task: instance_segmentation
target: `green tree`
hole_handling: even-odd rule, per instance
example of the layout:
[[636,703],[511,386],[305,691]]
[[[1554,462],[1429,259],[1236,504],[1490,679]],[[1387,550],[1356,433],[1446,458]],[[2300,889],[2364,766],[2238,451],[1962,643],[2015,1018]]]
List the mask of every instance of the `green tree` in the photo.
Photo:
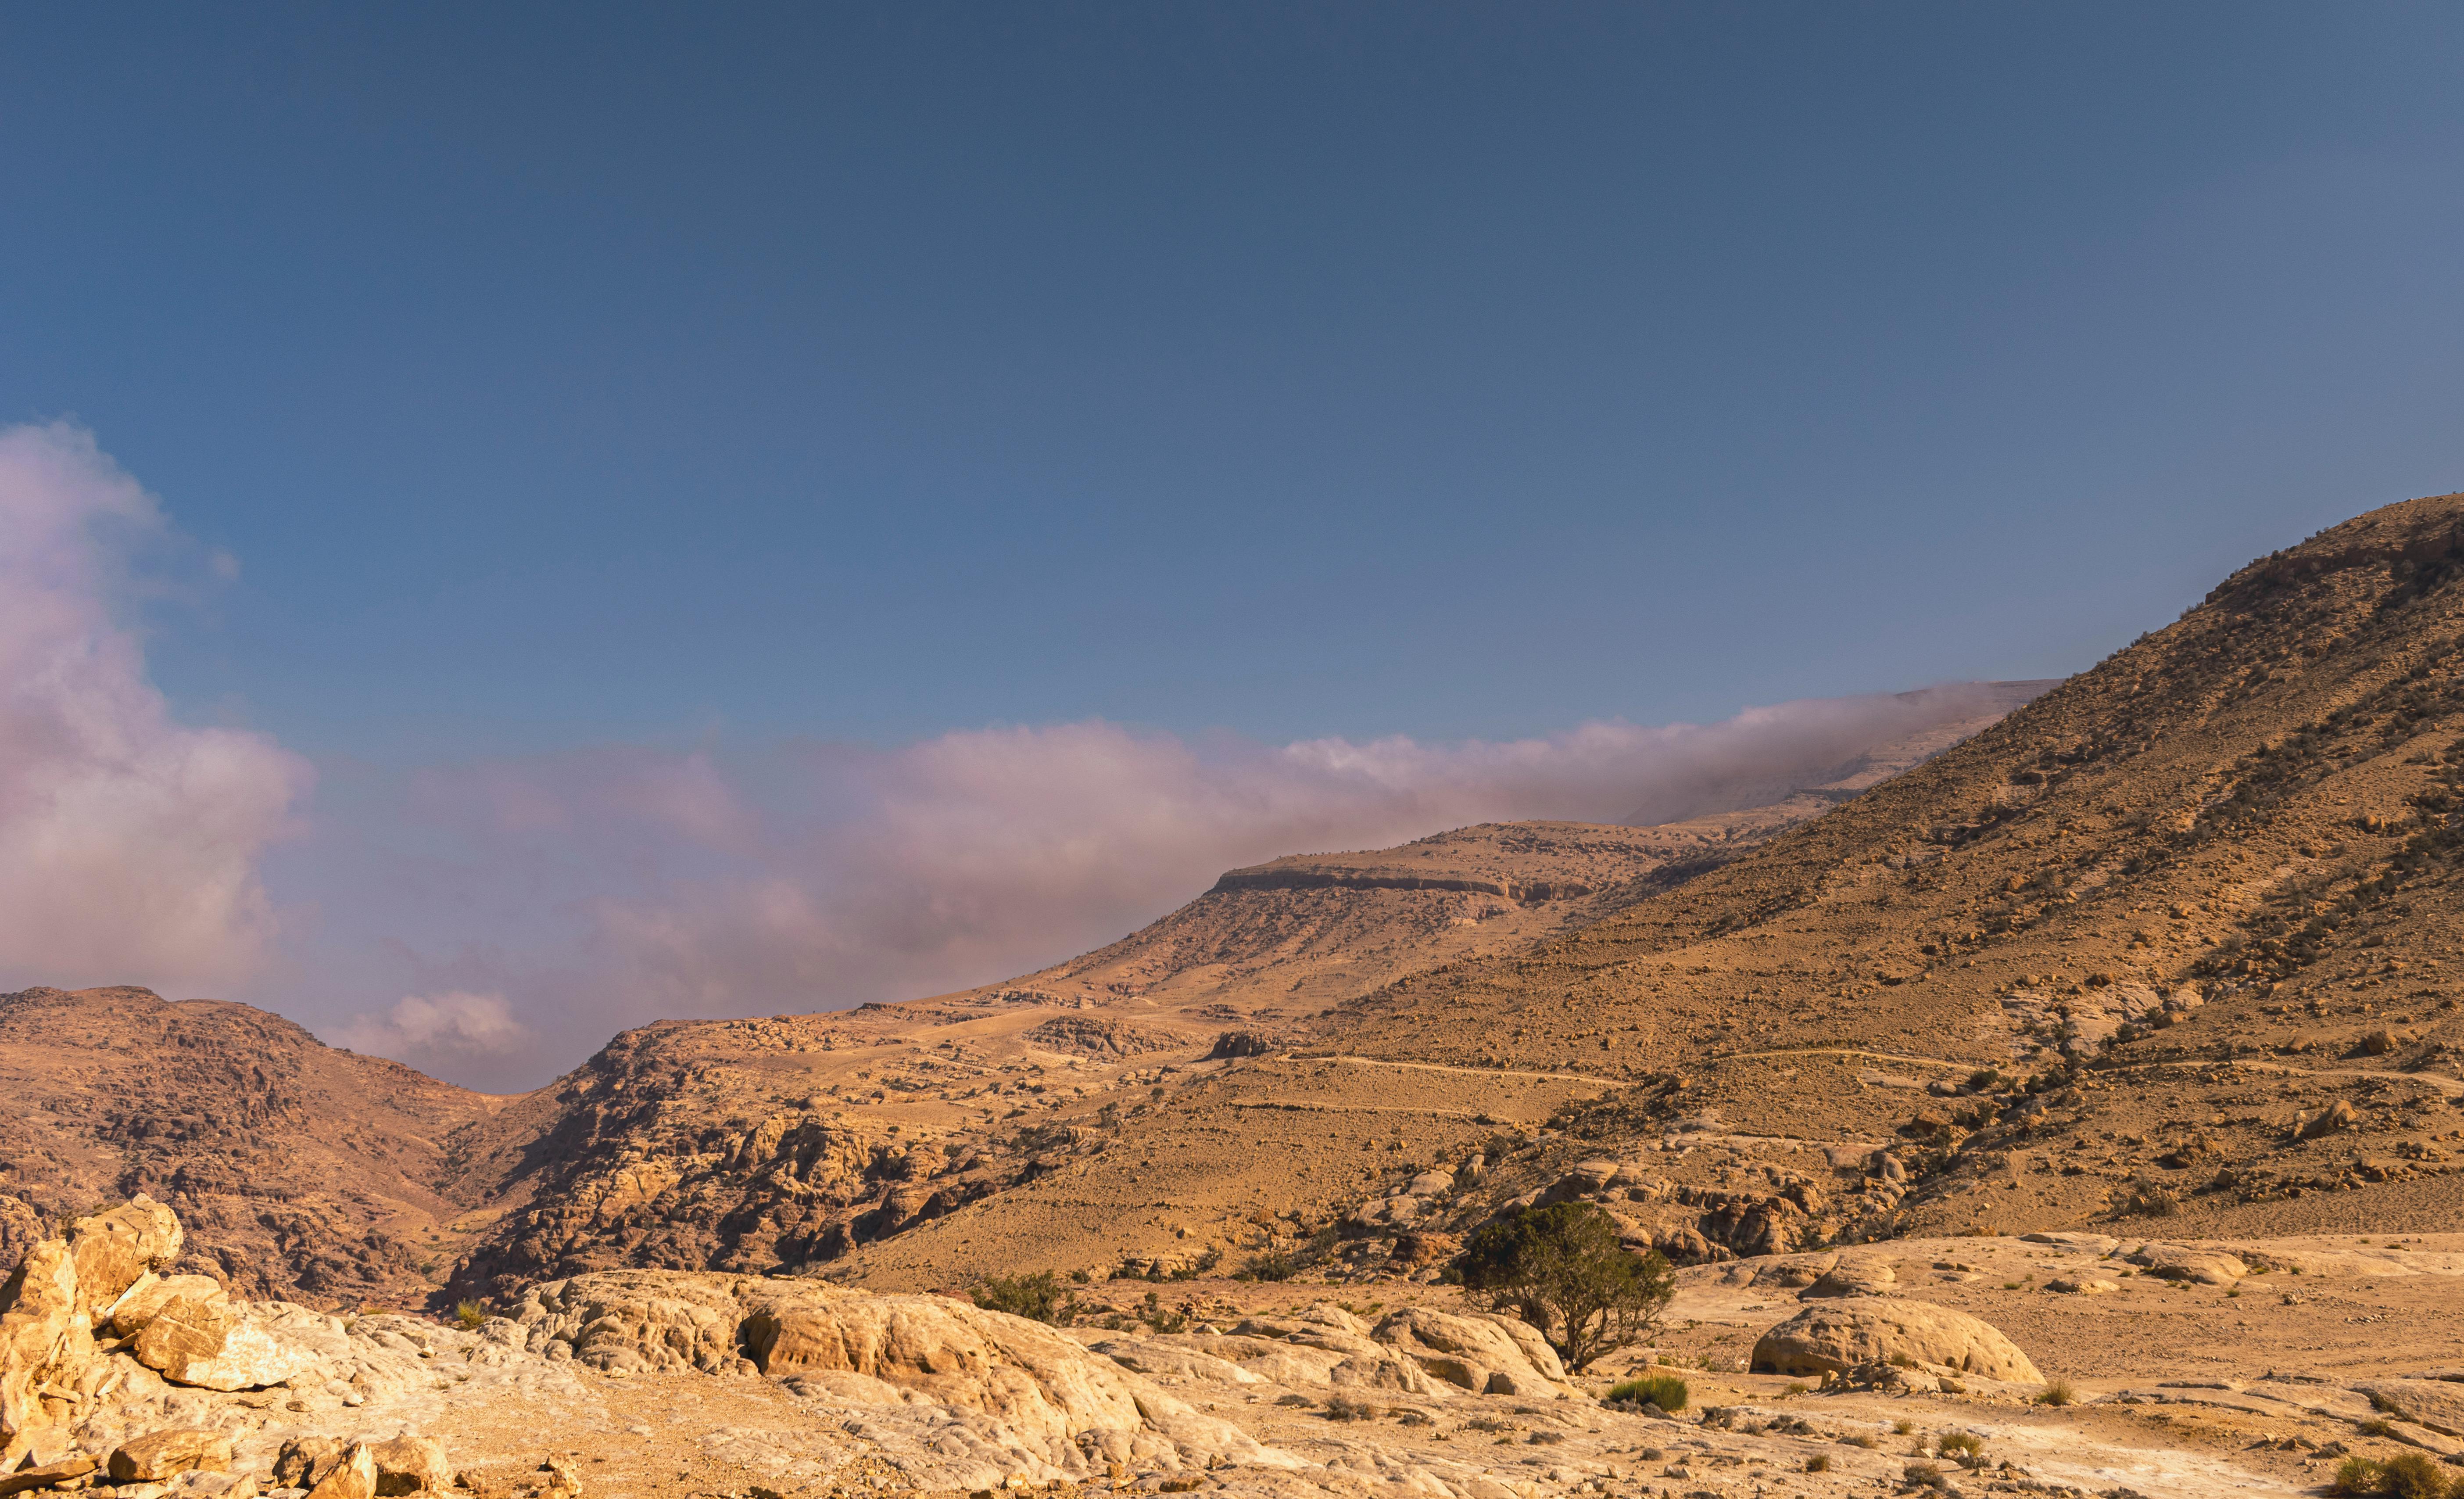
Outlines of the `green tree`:
[[1674,1270],[1657,1250],[1637,1254],[1621,1245],[1617,1221],[1594,1203],[1573,1201],[1518,1211],[1483,1226],[1469,1240],[1459,1265],[1466,1293],[1485,1299],[1493,1310],[1509,1311],[1537,1329],[1570,1369],[1579,1371],[1607,1353],[1641,1340],[1658,1327],[1675,1291]]
[[971,1298],[977,1307],[1052,1324],[1061,1324],[1073,1320],[1078,1310],[1074,1292],[1066,1293],[1053,1272],[1045,1271],[1037,1273],[988,1277],[971,1290]]

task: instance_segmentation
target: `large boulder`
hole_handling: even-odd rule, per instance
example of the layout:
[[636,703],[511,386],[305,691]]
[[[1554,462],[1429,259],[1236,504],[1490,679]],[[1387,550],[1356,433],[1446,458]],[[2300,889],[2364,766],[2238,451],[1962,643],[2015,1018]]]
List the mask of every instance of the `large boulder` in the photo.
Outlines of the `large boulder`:
[[228,1301],[224,1287],[208,1276],[186,1274],[165,1277],[148,1270],[143,1274],[97,1317],[98,1332],[106,1327],[112,1335],[126,1338],[137,1334],[166,1306],[179,1298],[220,1308]]
[[1967,1314],[1925,1303],[1878,1297],[1858,1297],[1812,1306],[1763,1334],[1751,1353],[1754,1373],[1807,1377],[1844,1373],[1868,1363],[1912,1362],[2011,1382],[2041,1383],[2043,1378],[2027,1356],[1992,1326]]
[[141,1194],[127,1203],[77,1221],[66,1237],[76,1263],[79,1309],[94,1318],[145,1274],[170,1265],[180,1255],[184,1231],[172,1210]]
[[309,1310],[278,1302],[234,1305],[198,1295],[178,1295],[164,1304],[140,1329],[132,1350],[138,1361],[177,1384],[225,1391],[259,1388],[283,1383],[348,1354],[348,1345],[334,1319]]
[[114,1484],[160,1482],[190,1469],[228,1469],[232,1459],[232,1442],[229,1434],[209,1429],[184,1428],[153,1432],[122,1444],[109,1455],[108,1473]]
[[2156,1277],[2209,1285],[2232,1286],[2250,1273],[2247,1265],[2233,1254],[2178,1245],[2150,1243],[2129,1255],[2130,1260]]
[[1509,1395],[1529,1399],[1555,1399],[1575,1393],[1556,1354],[1527,1324],[1498,1315],[1462,1315],[1425,1308],[1407,1308],[1388,1315],[1375,1328],[1374,1340],[1396,1349],[1431,1375],[1454,1386],[1476,1393]]

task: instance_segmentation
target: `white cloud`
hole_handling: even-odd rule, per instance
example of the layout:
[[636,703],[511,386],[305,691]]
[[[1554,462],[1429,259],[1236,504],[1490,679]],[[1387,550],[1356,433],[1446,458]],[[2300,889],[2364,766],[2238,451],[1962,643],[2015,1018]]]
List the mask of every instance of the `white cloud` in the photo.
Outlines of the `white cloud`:
[[131,981],[177,995],[244,982],[273,958],[276,924],[257,871],[263,850],[297,830],[293,812],[312,783],[308,764],[258,733],[179,725],[147,676],[139,636],[125,615],[132,555],[169,535],[156,503],[80,430],[60,424],[0,430],[0,983],[77,986]]
[[378,1014],[363,1016],[337,1032],[336,1044],[367,1052],[398,1058],[415,1057],[428,1062],[469,1061],[498,1056],[524,1047],[532,1039],[530,1031],[516,1020],[503,995],[451,991],[429,996],[407,996]]
[[[429,971],[455,983],[513,994],[535,1032],[530,1052],[493,1059],[494,1086],[570,1063],[614,1029],[651,1019],[819,1009],[938,992],[1009,977],[1108,942],[1197,895],[1225,869],[1299,851],[1382,847],[1470,822],[1536,818],[1616,820],[1640,807],[1656,821],[1771,800],[1791,786],[1827,781],[1862,749],[1984,710],[1985,694],[1955,686],[1924,694],[1792,702],[1704,727],[1595,723],[1545,738],[1432,745],[1402,738],[1261,745],[1220,737],[1201,743],[1099,722],[961,731],[882,753],[807,744],[734,757],[605,750],[426,772],[419,778],[416,820],[423,840],[450,827],[463,851],[435,884],[504,926],[437,951]],[[404,1043],[387,1053],[472,1076],[473,1059]]]

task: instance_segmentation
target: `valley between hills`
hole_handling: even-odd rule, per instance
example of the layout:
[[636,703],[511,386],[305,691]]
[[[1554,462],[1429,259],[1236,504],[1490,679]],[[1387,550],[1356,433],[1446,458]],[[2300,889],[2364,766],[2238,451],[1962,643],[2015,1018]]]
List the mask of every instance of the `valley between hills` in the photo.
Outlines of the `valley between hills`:
[[[495,1427],[367,1354],[362,1398],[472,1432],[467,1488],[549,1491],[500,1458],[559,1420],[623,1491],[717,1494],[1094,1487],[1353,1492],[1843,1493],[1903,1481],[1919,1455],[1862,1445],[1966,1422],[2002,1460],[1947,1482],[2071,1493],[2299,1493],[2347,1454],[2464,1456],[2464,496],[2379,509],[2242,568],[2180,617],[2066,682],[1998,684],[1809,784],[1737,788],[1683,822],[1483,824],[1380,851],[1300,854],[1243,870],[1137,934],[1032,975],[905,1003],[639,1027],[536,1093],[485,1097],[343,1050],[249,1006],[108,988],[0,995],[0,1250],[11,1264],[139,1194],[178,1217],[147,1271],[208,1277],[219,1297],[333,1313],[470,1363],[551,1413]],[[1652,1350],[1574,1377],[1484,1320],[1497,1389],[1428,1376],[1467,1305],[1445,1272],[1468,1233],[1510,1205],[1589,1200],[1682,1269],[1677,1316]],[[1958,1312],[2008,1335],[2019,1364],[1918,1350],[1904,1378],[1815,1392],[1757,1350],[1776,1323],[1832,1302]],[[1025,1442],[1019,1406],[978,1386],[1025,1368],[1053,1410],[1133,1376],[1217,1423],[1133,1413],[1120,1440]],[[796,1363],[778,1331],[801,1316],[845,1331],[889,1308],[972,1348],[968,1386],[935,1362]],[[1029,1346],[943,1292],[1042,1270],[1072,1290],[1079,1319]],[[1597,1384],[1656,1358],[1692,1370],[1701,1394],[1687,1419],[1599,1410]],[[739,1410],[721,1425],[840,1435],[744,1438],[728,1478],[659,1423],[682,1392]],[[269,1453],[332,1412],[300,1401],[205,1411]],[[1009,1422],[936,1447],[924,1404]],[[1387,1418],[1331,1422],[1331,1394],[1369,1390]],[[489,1332],[475,1343],[420,1330],[457,1304]]]

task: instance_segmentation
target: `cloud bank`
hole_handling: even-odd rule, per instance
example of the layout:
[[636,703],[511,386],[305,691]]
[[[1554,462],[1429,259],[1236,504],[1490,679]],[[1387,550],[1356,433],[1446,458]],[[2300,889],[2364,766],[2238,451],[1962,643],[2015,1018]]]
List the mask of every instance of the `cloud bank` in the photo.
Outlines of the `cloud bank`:
[[262,734],[179,724],[147,676],[135,613],[146,557],[177,546],[159,506],[79,430],[56,425],[0,430],[0,987],[139,982],[176,998],[209,993],[281,1010],[341,1044],[399,1058],[472,1087],[527,1089],[574,1064],[621,1027],[655,1019],[816,1010],[946,991],[1022,974],[1111,940],[1198,895],[1225,869],[1293,852],[1383,847],[1470,822],[1536,818],[1661,821],[1759,803],[1831,777],[1861,749],[1984,710],[1988,694],[1968,688],[1780,704],[1707,726],[1596,723],[1513,742],[1184,738],[1097,721],[962,730],[892,749],[801,741],[673,752],[626,744],[392,772],[337,761],[320,773]]
[[1654,822],[1758,803],[1829,777],[1861,749],[1986,709],[1983,692],[1955,686],[1921,694],[1791,702],[1703,727],[1595,723],[1542,738],[1434,745],[1401,738],[1264,745],[1226,737],[1198,741],[1100,722],[964,730],[886,752],[803,743],[736,755],[609,750],[422,772],[401,816],[424,846],[452,842],[433,882],[499,918],[527,909],[529,935],[464,933],[411,981],[525,998],[521,1012],[470,1008],[471,992],[407,1002],[344,1032],[413,1064],[507,1088],[571,1061],[617,1027],[654,1018],[803,1011],[941,992],[1027,972],[1115,938],[1199,894],[1225,869],[1297,851],[1382,847],[1472,822],[1534,818],[1612,820],[1638,809]]
[[0,430],[0,959],[6,959],[5,987],[140,982],[178,992],[240,984],[262,973],[275,955],[277,924],[258,871],[266,849],[299,830],[294,812],[312,783],[308,764],[260,734],[179,725],[146,674],[141,639],[127,616],[140,584],[131,560],[173,540],[157,504],[78,429],[57,425]]

